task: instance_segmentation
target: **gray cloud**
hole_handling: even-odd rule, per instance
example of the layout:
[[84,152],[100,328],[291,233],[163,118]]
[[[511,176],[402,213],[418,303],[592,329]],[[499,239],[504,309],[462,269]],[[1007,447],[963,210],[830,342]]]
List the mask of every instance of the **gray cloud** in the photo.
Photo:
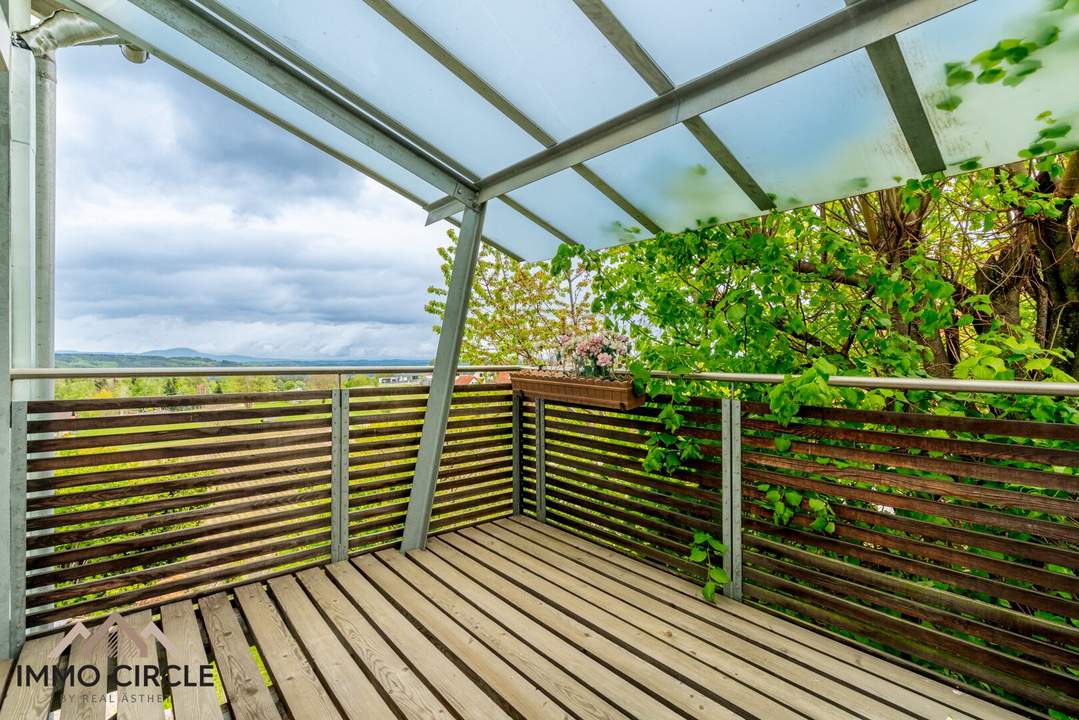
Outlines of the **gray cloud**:
[[58,348],[105,351],[136,351],[168,346],[191,346],[207,352],[230,352],[281,357],[427,357],[433,353],[432,319],[423,312],[427,286],[441,281],[436,245],[445,242],[445,226],[424,228],[422,211],[265,120],[155,59],[140,67],[124,62],[115,48],[78,48],[63,51],[58,60]]

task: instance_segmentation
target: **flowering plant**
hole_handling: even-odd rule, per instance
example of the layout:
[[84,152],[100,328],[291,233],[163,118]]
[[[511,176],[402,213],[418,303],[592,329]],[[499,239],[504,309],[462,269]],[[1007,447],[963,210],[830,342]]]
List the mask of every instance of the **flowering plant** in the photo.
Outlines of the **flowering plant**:
[[561,347],[558,360],[564,365],[571,364],[578,376],[611,380],[616,380],[615,369],[624,365],[625,358],[629,350],[629,340],[627,336],[615,333],[598,333],[575,338],[567,335],[558,337]]

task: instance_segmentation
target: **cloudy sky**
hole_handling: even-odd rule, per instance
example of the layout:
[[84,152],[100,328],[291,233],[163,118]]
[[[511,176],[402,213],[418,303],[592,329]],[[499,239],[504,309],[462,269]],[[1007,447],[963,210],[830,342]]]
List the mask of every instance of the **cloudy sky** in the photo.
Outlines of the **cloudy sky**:
[[156,59],[140,67],[123,60],[117,47],[62,50],[58,61],[57,348],[63,350],[134,352],[173,347],[281,358],[428,358],[434,354],[433,319],[423,312],[427,286],[441,282],[436,247],[446,241],[444,223],[424,229],[422,212],[412,204]]

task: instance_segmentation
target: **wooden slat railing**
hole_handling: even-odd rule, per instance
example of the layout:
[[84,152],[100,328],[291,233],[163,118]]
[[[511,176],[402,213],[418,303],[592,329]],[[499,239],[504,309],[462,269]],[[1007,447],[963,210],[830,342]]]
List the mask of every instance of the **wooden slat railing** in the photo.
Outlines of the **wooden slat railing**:
[[[388,390],[382,387],[350,391],[349,544],[350,552],[368,551],[396,544],[401,540],[418,448],[428,387],[412,386]],[[512,513],[511,395],[508,384],[456,386],[452,401],[431,524],[432,534]]]
[[[1079,605],[1079,500],[1079,426],[907,413],[877,413],[827,408],[804,408],[799,418],[784,427],[769,419],[767,406],[747,402],[743,420],[745,597],[934,666],[974,683],[983,683],[1031,705],[1079,715]],[[777,527],[761,491],[775,487],[792,489],[804,495],[802,506],[787,526]],[[810,495],[826,500],[835,512],[835,532],[830,534],[811,531]]]
[[[705,459],[689,463],[687,469],[672,476],[646,472],[641,465],[648,451],[647,441],[652,434],[662,430],[657,408],[643,407],[628,413],[603,410],[547,401],[545,411],[546,500],[548,522],[696,578],[701,576],[701,568],[686,561],[685,555],[694,530],[699,529],[720,537],[721,471],[719,462],[720,416],[713,407],[699,407],[686,418],[701,439]],[[536,428],[534,403],[525,402],[523,416],[523,508],[526,514],[535,515]]]
[[[187,596],[328,561],[330,555],[331,451],[331,391],[305,391],[235,395],[30,402],[27,421],[26,619],[31,632],[49,623]],[[400,540],[427,393],[423,387],[353,389],[350,400],[350,451],[349,548],[354,554],[393,544]],[[510,513],[511,502],[510,395],[507,385],[475,385],[456,389],[432,528],[435,532]]]
[[[997,419],[807,407],[785,427],[769,415],[766,404],[742,404],[742,558],[744,600],[943,673],[974,688],[991,691],[1030,709],[1079,715],[1079,453],[1079,426]],[[546,403],[545,459],[547,522],[691,577],[700,577],[701,568],[687,561],[690,539],[697,528],[719,536],[721,425],[716,400],[697,398],[679,410],[687,422],[678,435],[700,439],[706,458],[673,478],[645,473],[641,467],[650,434],[660,431],[656,407],[618,413]],[[535,414],[527,402],[524,415],[524,510],[535,513]],[[801,503],[787,525],[777,524],[768,491],[796,491]],[[824,500],[834,515],[832,531],[813,527],[820,504]]]

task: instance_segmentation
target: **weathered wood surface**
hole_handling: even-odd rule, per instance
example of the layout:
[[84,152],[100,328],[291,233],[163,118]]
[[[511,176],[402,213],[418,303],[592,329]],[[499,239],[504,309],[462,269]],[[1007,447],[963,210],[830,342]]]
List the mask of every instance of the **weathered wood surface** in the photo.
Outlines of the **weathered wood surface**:
[[[314,392],[34,402],[30,439],[27,562],[31,627],[133,604],[192,597],[301,564],[316,563],[328,556],[331,465],[329,392]],[[351,392],[349,485],[350,550],[357,553],[387,546],[399,538],[413,470],[427,387],[363,388]],[[511,396],[507,384],[457,387],[436,498],[434,529],[441,531],[507,514],[504,501],[511,497]]]
[[[743,403],[742,474],[745,582],[749,601],[776,611],[792,611],[817,624],[867,637],[897,652],[1012,694],[1040,708],[1079,714],[1079,683],[1068,668],[1079,667],[1079,581],[1075,573],[1079,565],[1079,426],[980,417],[976,418],[806,407],[788,425],[777,422],[763,403]],[[545,484],[547,522],[696,579],[703,569],[685,560],[695,531],[719,536],[721,419],[715,399],[693,398],[677,407],[685,422],[676,434],[698,440],[704,458],[669,476],[644,471],[649,436],[662,430],[656,406],[622,413],[549,403],[545,411]],[[523,511],[534,514],[536,465],[534,412],[526,403],[523,426]],[[788,527],[776,527],[767,489],[798,492],[800,503]],[[834,514],[834,533],[814,531],[810,499],[827,501]]]
[[[324,720],[380,718],[491,720],[514,718],[571,720],[793,718],[816,720],[1017,720],[1014,713],[755,608],[723,599],[714,604],[700,601],[696,584],[551,526],[516,517],[441,534],[424,550],[405,555],[388,550],[236,587],[232,597],[223,592],[160,607],[162,626],[172,646],[169,663],[215,666],[224,695],[211,688],[176,687],[168,690],[176,720],[208,720],[219,717]],[[0,706],[0,719],[44,718],[50,695],[9,687]],[[23,651],[26,662],[41,660],[58,636],[31,641]],[[61,716],[79,711],[78,701],[60,700]],[[139,611],[140,622],[155,611]]]

